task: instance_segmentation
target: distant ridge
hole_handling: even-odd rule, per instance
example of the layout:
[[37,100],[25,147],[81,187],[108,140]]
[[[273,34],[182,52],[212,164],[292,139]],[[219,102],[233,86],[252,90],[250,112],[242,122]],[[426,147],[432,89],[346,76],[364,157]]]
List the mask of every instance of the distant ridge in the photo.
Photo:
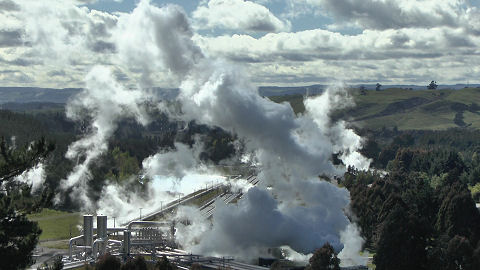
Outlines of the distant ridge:
[[263,86],[259,87],[258,91],[261,96],[271,97],[271,96],[294,95],[298,94],[303,95],[317,95],[322,93],[327,86],[323,85],[312,85],[308,86],[290,87],[267,86]]
[[[73,96],[79,93],[83,89],[79,88],[67,88],[61,89],[33,87],[0,87],[0,104],[11,103],[27,103],[36,102],[59,103],[66,103]],[[270,86],[262,86],[258,88],[259,95],[267,97],[291,95],[317,95],[322,93],[328,86],[315,84],[316,85],[290,87]],[[178,94],[178,89],[174,88],[163,88],[155,87],[148,90],[153,94],[158,96],[161,99],[165,99],[170,100],[175,99]],[[393,88],[416,90],[427,90],[426,85],[422,86],[416,85],[382,85],[381,90]],[[444,89],[459,90],[467,87],[476,88],[480,87],[480,84],[456,84],[454,85],[439,85],[437,89]],[[375,90],[376,84],[358,84],[356,85],[349,85],[349,87],[356,88],[365,87],[366,90]]]
[[70,97],[80,92],[82,89],[74,88],[57,89],[49,88],[27,87],[0,87],[0,104],[7,103],[18,103],[41,102],[62,103],[66,103]]

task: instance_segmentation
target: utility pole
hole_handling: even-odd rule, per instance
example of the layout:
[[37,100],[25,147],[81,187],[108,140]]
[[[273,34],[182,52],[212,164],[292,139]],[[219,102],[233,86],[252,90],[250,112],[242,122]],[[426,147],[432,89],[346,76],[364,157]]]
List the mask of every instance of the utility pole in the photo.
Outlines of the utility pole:
[[140,212],[140,221],[142,217],[141,211],[143,208],[139,208]]

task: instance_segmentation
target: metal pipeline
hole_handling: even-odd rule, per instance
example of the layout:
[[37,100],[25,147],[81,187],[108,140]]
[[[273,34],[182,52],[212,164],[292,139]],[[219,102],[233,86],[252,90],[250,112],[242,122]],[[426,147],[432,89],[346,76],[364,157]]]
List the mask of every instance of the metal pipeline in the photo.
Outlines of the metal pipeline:
[[92,251],[93,254],[92,254],[95,261],[97,260],[98,247],[99,243],[105,243],[106,240],[104,239],[96,239],[93,244]]
[[83,235],[79,235],[81,236],[74,237],[69,240],[69,257],[71,262],[73,260],[72,249],[73,241],[79,240],[83,238],[85,236]]
[[163,222],[145,221],[133,221],[129,223],[127,227],[128,230],[131,230],[131,227],[134,225],[160,225],[169,226],[172,224],[169,222]]

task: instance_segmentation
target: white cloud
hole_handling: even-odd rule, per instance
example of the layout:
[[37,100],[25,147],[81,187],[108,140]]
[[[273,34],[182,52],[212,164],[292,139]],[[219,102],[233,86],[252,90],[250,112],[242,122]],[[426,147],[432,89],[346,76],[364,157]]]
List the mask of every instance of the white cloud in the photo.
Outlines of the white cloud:
[[456,27],[463,22],[459,19],[465,12],[465,5],[467,4],[465,0],[443,0],[441,1],[435,0],[333,0],[288,0],[297,4],[302,4],[311,6],[318,9],[314,11],[328,16],[332,16],[336,20],[335,25],[345,25],[350,22],[364,29],[386,29],[413,28],[421,27],[428,28],[444,26]]
[[196,43],[209,55],[219,55],[235,61],[249,63],[249,69],[256,82],[262,84],[292,84],[327,83],[337,80],[344,80],[348,82],[367,82],[371,80],[400,83],[424,83],[426,79],[431,77],[442,78],[442,83],[465,82],[480,61],[478,45],[480,37],[472,34],[463,28],[438,27],[429,29],[421,28],[390,29],[384,30],[364,30],[361,34],[355,35],[341,34],[337,32],[319,29],[290,33],[271,33],[259,38],[246,35],[219,36],[215,37],[195,36]]
[[[145,85],[175,87],[180,80],[176,74],[181,66],[186,67],[196,60],[198,52],[178,58],[163,57],[156,43],[178,48],[188,43],[183,41],[192,35],[206,55],[225,57],[238,62],[247,62],[255,82],[263,84],[302,84],[328,81],[334,78],[350,81],[379,80],[419,82],[425,80],[422,76],[433,76],[438,74],[447,81],[457,83],[464,79],[475,81],[474,72],[479,61],[477,45],[480,41],[480,9],[462,0],[430,1],[394,0],[367,0],[363,1],[343,0],[286,0],[290,4],[289,8],[298,13],[311,12],[333,17],[333,22],[326,30],[316,29],[307,31],[282,33],[269,33],[258,39],[258,32],[253,35],[245,35],[259,29],[279,32],[289,30],[289,22],[282,20],[261,4],[272,6],[285,0],[260,0],[256,1],[226,0],[203,1],[192,14],[194,30],[187,25],[187,17],[182,25],[187,27],[180,37],[162,37],[168,27],[161,24],[152,24],[133,29],[130,24],[137,20],[147,22],[146,16],[157,16],[158,22],[162,21],[157,7],[151,14],[138,10],[133,14],[110,13],[87,9],[85,1],[61,0],[34,1],[30,0],[0,0],[0,22],[0,69],[13,72],[0,74],[0,82],[5,85],[23,85],[51,87],[81,87],[84,76],[93,65],[115,65],[115,72],[122,74],[122,81],[134,87],[139,81]],[[363,33],[356,35],[346,34],[345,27],[364,28]],[[175,71],[166,69],[166,60],[179,63]],[[49,77],[48,72],[63,70],[67,76]],[[222,36],[227,33],[238,32],[244,35]],[[200,35],[211,29],[216,29],[208,36]],[[299,24],[298,17],[292,17],[292,24]],[[115,33],[126,31],[130,34],[119,36]],[[450,70],[442,65],[447,62],[452,65]],[[401,62],[403,66],[391,65],[394,61]],[[119,17],[123,18],[121,26],[117,28]],[[153,55],[151,50],[157,50],[156,57],[149,57]],[[177,15],[184,12],[177,7]],[[194,34],[195,29],[201,29],[200,33]],[[412,66],[416,67],[415,72],[410,71]]]
[[[170,77],[182,77],[196,60],[200,52],[197,47],[192,48],[190,40],[193,33],[187,20],[187,16],[179,6],[173,5],[169,5],[161,9],[152,5],[147,1],[142,1],[134,11],[130,14],[123,14],[119,17],[118,26],[114,33],[114,39],[118,48],[118,54],[121,64],[128,67],[132,71],[139,70],[142,75],[142,84],[152,86],[153,82],[152,75],[160,70],[169,73]],[[172,33],[172,28],[179,30]],[[185,52],[185,54],[180,54],[176,52]]]
[[280,20],[264,6],[251,1],[237,0],[211,0],[202,2],[193,13],[193,17],[195,21],[195,26],[200,29],[219,28],[255,32],[275,32],[288,31],[290,28],[290,22]]
[[476,45],[480,41],[477,37],[466,35],[464,30],[447,28],[434,28],[430,29],[413,28],[409,29],[389,30],[366,30],[358,35],[343,35],[339,33],[326,30],[317,29],[293,33],[271,33],[259,38],[246,35],[221,36],[217,37],[206,37],[198,35],[194,38],[201,48],[213,55],[222,55],[233,60],[249,62],[264,62],[288,60],[293,61],[311,61],[319,59],[330,60],[352,60],[357,59],[370,60],[374,59],[378,60],[402,58],[432,58],[455,54],[463,56],[476,54]]

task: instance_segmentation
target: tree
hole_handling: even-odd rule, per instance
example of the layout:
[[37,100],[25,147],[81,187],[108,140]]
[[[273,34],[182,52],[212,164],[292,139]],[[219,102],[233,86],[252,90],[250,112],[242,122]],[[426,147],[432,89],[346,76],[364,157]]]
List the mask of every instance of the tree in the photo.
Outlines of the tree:
[[473,270],[473,263],[472,259],[473,253],[473,248],[470,243],[468,239],[464,237],[457,235],[451,239],[448,244],[447,255],[447,263],[446,268],[449,270],[463,269],[468,270]]
[[147,264],[143,256],[138,256],[134,259],[129,259],[123,266],[122,264],[121,270],[146,270],[148,269]]
[[377,246],[377,252],[374,257],[374,262],[377,270],[393,270],[416,269],[425,269],[427,264],[426,243],[428,236],[425,229],[425,225],[414,215],[412,215],[402,204],[396,204],[383,222],[379,227]]
[[379,83],[376,84],[376,89],[375,87],[376,91],[380,91],[382,89],[379,89],[383,86]]
[[437,86],[436,81],[431,81],[431,83],[427,86],[427,90],[428,89],[432,90],[437,89],[438,85]]
[[163,257],[159,259],[155,265],[155,269],[158,270],[173,270],[177,269],[177,267],[169,261],[166,257],[167,256],[163,256]]
[[18,194],[18,188],[25,187],[14,184],[14,178],[35,165],[44,160],[53,149],[53,145],[49,144],[43,139],[19,149],[8,147],[3,137],[0,143],[0,186],[4,188],[5,193],[0,193],[0,258],[2,269],[21,269],[25,268],[33,263],[32,254],[38,240],[41,231],[36,222],[29,221],[22,210],[29,210],[27,209],[18,209],[13,194]]
[[311,258],[310,257],[309,263],[306,268],[306,270],[340,270],[340,260],[337,256],[332,246],[328,242],[323,245],[323,247],[316,250]]
[[362,95],[366,95],[367,94],[366,89],[366,87],[362,85],[359,89],[360,89],[360,94]]
[[95,269],[98,270],[117,270],[121,268],[121,262],[117,257],[107,253],[99,258],[99,260],[97,261]]
[[447,234],[448,236],[453,237],[456,235],[462,236],[468,238],[472,243],[476,243],[480,237],[480,229],[478,225],[480,222],[480,214],[477,209],[469,191],[465,185],[458,183],[454,183],[453,185],[444,187],[443,193],[446,194],[444,197],[437,215],[436,229],[441,233]]
[[41,231],[36,222],[29,221],[24,214],[16,211],[11,198],[7,196],[3,196],[0,200],[0,260],[2,265],[2,269],[23,269],[34,263],[32,256],[33,249],[34,249],[38,242],[38,238],[41,232]]

